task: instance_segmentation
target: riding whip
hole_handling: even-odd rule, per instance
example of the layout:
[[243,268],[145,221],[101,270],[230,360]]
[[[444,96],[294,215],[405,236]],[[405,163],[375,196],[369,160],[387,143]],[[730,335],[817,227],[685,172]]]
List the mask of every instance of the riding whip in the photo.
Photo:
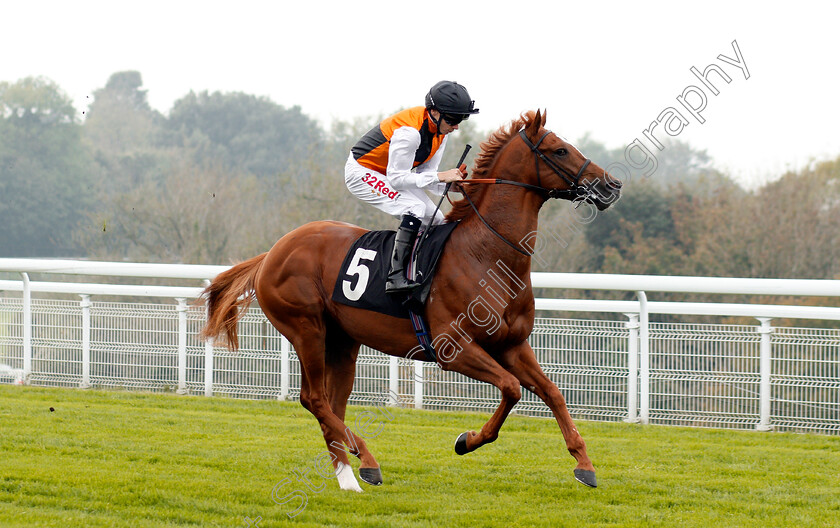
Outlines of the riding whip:
[[[417,255],[422,244],[428,236],[435,217],[442,204],[442,202],[447,195],[453,182],[448,182],[445,187],[443,194],[430,220],[430,223],[423,234],[422,238],[417,245],[415,252]],[[466,144],[463,152],[456,166],[457,169],[464,163],[465,159],[472,147],[470,144]]]

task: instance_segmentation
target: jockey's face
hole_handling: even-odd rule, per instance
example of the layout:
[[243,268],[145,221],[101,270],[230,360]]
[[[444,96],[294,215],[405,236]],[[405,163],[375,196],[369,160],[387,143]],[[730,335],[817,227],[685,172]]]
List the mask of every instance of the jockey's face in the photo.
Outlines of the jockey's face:
[[459,124],[451,125],[445,118],[441,119],[441,114],[436,110],[432,109],[428,111],[434,119],[438,121],[439,125],[439,131],[442,135],[446,135],[456,130],[459,128]]

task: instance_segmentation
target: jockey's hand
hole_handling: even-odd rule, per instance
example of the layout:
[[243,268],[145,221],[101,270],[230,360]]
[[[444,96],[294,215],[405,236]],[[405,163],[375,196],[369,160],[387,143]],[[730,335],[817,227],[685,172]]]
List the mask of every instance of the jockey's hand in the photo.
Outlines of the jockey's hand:
[[451,169],[446,171],[438,173],[438,179],[442,182],[448,183],[462,180],[463,174],[460,169]]
[[458,168],[458,169],[461,173],[462,180],[466,178],[468,174],[466,169],[466,165],[465,164],[461,164]]

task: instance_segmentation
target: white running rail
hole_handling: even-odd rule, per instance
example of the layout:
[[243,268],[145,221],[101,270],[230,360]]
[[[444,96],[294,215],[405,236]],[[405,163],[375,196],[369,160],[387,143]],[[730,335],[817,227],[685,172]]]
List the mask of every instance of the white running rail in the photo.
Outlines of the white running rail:
[[[618,314],[624,320],[538,318],[530,341],[546,371],[564,391],[574,413],[587,418],[707,426],[840,432],[840,324],[829,328],[772,327],[772,319],[840,321],[840,309],[829,299],[840,296],[840,281],[548,273],[532,273],[534,288],[634,292],[636,301],[542,298],[535,301],[538,311]],[[196,339],[203,320],[203,308],[194,304],[206,282],[229,267],[62,260],[0,259],[0,291],[21,293],[0,298],[0,381],[88,387],[102,385],[215,393],[249,397],[295,398],[299,392],[299,367],[290,344],[271,327],[256,307],[242,320],[242,353],[232,354]],[[493,389],[418,362],[399,360],[364,349],[359,358],[353,402],[367,404],[384,396],[392,403],[443,409],[494,409],[498,398]],[[824,298],[826,306],[679,302],[660,302],[647,297],[663,292]],[[182,286],[30,280],[30,274],[53,279],[57,276],[127,277],[138,279],[178,279]],[[753,318],[757,325],[676,322],[677,316],[712,316],[716,318]],[[547,408],[529,394],[515,408],[520,413],[547,416]],[[156,304],[110,301],[116,297],[155,299]],[[53,299],[70,295],[78,300]]]

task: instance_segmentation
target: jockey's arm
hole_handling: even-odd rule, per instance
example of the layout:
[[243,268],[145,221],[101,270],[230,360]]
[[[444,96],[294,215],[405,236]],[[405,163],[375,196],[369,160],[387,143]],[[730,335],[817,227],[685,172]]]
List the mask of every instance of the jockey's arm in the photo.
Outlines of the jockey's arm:
[[460,181],[463,177],[464,173],[458,169],[451,169],[441,172],[437,172],[443,156],[444,149],[449,136],[445,137],[441,146],[437,151],[434,156],[425,163],[418,166],[415,170],[418,172],[432,171],[437,173],[438,181],[426,188],[433,193],[440,196],[444,194],[447,182]]
[[387,171],[386,175],[394,188],[400,190],[412,188],[426,189],[439,195],[443,193],[445,185],[438,176],[438,169],[448,138],[444,138],[435,155],[426,162],[418,166],[414,172],[412,170],[415,154],[420,145],[420,133],[412,127],[400,127],[394,131],[390,141]]

